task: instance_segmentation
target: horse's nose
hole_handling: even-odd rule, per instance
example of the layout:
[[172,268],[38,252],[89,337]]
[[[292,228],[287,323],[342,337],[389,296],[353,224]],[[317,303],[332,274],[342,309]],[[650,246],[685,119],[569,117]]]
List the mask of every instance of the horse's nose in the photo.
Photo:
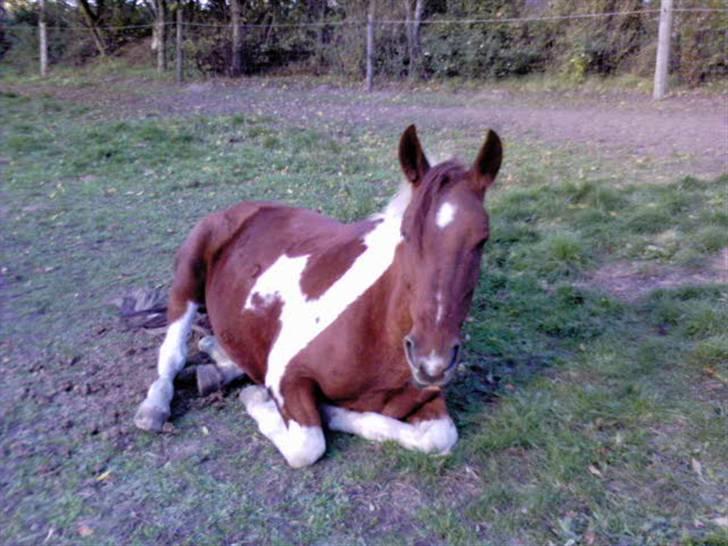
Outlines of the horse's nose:
[[405,350],[406,356],[417,382],[423,384],[445,384],[450,378],[451,374],[458,362],[460,354],[460,343],[456,341],[450,344],[446,350],[438,351],[434,349],[429,351],[419,352],[416,340],[413,335],[407,335],[404,340]]

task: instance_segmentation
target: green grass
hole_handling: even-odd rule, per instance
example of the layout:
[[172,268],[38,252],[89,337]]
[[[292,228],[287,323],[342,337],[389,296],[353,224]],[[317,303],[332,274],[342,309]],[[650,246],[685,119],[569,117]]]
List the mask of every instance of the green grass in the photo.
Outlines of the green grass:
[[[291,471],[242,411],[234,391],[214,403],[194,402],[174,420],[175,432],[154,437],[130,431],[130,418],[143,392],[142,376],[153,365],[156,340],[121,329],[107,301],[130,287],[169,283],[173,254],[193,223],[206,213],[243,199],[275,199],[317,209],[349,221],[379,209],[397,188],[396,133],[379,127],[295,127],[266,115],[108,120],[92,108],[5,92],[0,98],[0,143],[3,292],[2,361],[7,395],[0,398],[3,459],[0,540],[5,543],[41,543],[48,534],[59,544],[175,543],[336,544],[726,544],[726,532],[715,521],[728,515],[727,421],[728,287],[715,285],[656,291],[633,303],[622,302],[587,281],[592,270],[621,259],[659,265],[704,267],[726,243],[728,175],[714,180],[682,179],[662,184],[616,183],[604,174],[620,168],[559,149],[546,150],[527,142],[509,142],[503,172],[487,201],[493,223],[481,280],[466,327],[468,352],[448,399],[462,439],[450,458],[435,458],[343,435],[331,435],[326,458],[308,470]],[[443,128],[422,134],[426,147],[439,153],[474,154],[480,135]],[[129,384],[142,386],[137,394],[103,407],[103,396],[130,391]],[[82,395],[85,383],[107,394]]]

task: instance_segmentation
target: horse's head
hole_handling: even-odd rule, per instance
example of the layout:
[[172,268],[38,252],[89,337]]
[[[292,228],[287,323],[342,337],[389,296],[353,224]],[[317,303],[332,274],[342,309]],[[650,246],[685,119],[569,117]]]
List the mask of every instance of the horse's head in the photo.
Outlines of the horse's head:
[[446,161],[430,168],[413,125],[402,134],[399,147],[399,159],[405,175],[412,187],[411,200],[404,214],[401,227],[404,240],[401,251],[403,284],[408,296],[411,329],[404,338],[404,350],[416,384],[421,387],[445,385],[452,376],[460,354],[461,328],[467,314],[479,276],[483,247],[489,236],[489,221],[484,206],[485,191],[494,181],[502,161],[502,144],[496,133],[490,130],[472,166],[467,168],[455,160]]

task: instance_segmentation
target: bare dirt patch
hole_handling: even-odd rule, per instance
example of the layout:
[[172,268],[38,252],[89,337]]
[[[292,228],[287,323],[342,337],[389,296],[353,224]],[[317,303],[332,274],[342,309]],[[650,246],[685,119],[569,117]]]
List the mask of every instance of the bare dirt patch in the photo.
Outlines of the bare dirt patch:
[[628,302],[634,302],[655,289],[674,289],[683,286],[717,283],[724,284],[728,283],[728,248],[724,248],[716,257],[709,261],[706,267],[699,269],[677,267],[657,264],[653,262],[628,262],[622,261],[608,264],[594,272],[584,284],[604,290],[613,295]]
[[431,88],[413,89],[392,86],[368,94],[355,87],[340,87],[283,79],[254,78],[235,80],[215,80],[178,86],[158,81],[136,82],[120,78],[106,78],[89,87],[60,87],[42,86],[14,90],[32,94],[48,94],[63,99],[105,107],[114,115],[139,117],[154,116],[261,114],[298,124],[329,122],[348,125],[373,126],[392,125],[398,128],[413,123],[426,127],[454,127],[482,132],[486,127],[495,128],[506,139],[530,138],[547,144],[585,147],[600,158],[628,158],[639,165],[649,162],[653,168],[664,164],[664,178],[688,175],[714,177],[728,170],[728,97],[697,94],[675,96],[658,103],[638,92],[589,93],[537,93],[491,88],[486,83],[480,91],[446,92]]

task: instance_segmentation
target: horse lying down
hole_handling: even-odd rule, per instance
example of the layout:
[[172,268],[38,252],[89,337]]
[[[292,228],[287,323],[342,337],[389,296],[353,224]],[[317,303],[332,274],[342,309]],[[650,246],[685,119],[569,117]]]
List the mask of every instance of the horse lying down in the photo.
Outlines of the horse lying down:
[[198,307],[205,305],[215,336],[203,339],[200,347],[216,360],[218,380],[225,384],[245,374],[254,382],[239,395],[248,413],[293,468],[307,466],[318,460],[326,450],[323,426],[378,441],[392,440],[407,448],[434,454],[448,454],[457,440],[457,431],[447,411],[443,389],[454,373],[461,348],[460,334],[479,276],[483,247],[489,236],[489,220],[483,204],[486,189],[493,183],[502,161],[502,145],[496,133],[491,130],[470,168],[453,159],[431,167],[412,125],[400,136],[399,160],[407,182],[383,212],[353,224],[345,224],[312,211],[269,202],[244,202],[202,219],[178,251],[168,310],[168,331],[159,351],[158,375],[136,413],[135,424],[143,430],[160,431],[169,417],[174,377],[185,364],[187,339]]

